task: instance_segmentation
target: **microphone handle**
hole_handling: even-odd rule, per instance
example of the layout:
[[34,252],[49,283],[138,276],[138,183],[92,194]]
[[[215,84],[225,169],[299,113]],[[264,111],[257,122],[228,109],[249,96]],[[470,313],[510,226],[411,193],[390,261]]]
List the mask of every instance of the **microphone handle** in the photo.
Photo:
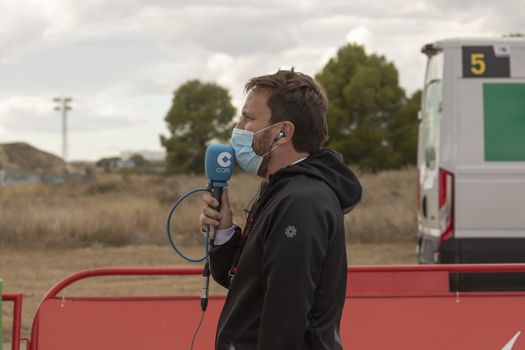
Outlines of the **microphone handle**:
[[206,310],[208,303],[209,281],[210,271],[209,264],[210,263],[206,262],[204,268],[202,276],[203,277],[201,291],[201,309],[202,311],[206,311]]
[[222,199],[223,187],[215,186],[213,187],[212,188],[212,195],[218,202],[219,203],[218,206],[213,209],[216,209],[218,211],[220,211],[222,202]]
[[[213,186],[212,189],[212,197],[216,199],[219,203],[218,206],[212,208],[220,212],[222,203],[222,199],[223,187],[217,186]],[[216,233],[216,229],[215,227],[211,227],[210,232],[210,239],[213,245],[213,243]]]

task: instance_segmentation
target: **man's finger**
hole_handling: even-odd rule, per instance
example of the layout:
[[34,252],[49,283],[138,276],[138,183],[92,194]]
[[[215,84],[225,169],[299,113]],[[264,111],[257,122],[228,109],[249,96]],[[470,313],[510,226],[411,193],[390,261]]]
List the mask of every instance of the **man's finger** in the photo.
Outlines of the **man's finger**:
[[201,225],[204,226],[218,227],[220,224],[220,222],[211,218],[207,217],[206,217],[201,220]]
[[222,217],[222,215],[217,211],[209,207],[205,207],[204,209],[203,207],[203,214],[208,217],[211,218],[220,220]]
[[209,206],[216,207],[218,206],[218,201],[214,198],[208,193],[204,193],[206,194],[203,194],[203,201],[209,205]]

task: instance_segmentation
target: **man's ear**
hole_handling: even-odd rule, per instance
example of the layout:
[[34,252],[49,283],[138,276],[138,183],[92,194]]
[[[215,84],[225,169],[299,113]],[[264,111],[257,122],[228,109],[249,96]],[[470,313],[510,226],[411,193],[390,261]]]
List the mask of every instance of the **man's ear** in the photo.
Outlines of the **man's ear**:
[[295,127],[293,123],[289,121],[285,121],[282,125],[280,131],[275,139],[275,143],[278,144],[283,144],[289,141],[291,141],[295,130]]

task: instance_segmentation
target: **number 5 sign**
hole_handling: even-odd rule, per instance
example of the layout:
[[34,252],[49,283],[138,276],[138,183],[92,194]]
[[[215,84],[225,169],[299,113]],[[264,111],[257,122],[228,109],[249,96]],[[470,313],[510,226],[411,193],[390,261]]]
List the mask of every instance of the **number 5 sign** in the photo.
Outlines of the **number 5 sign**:
[[470,78],[495,77],[510,77],[510,61],[509,52],[503,53],[504,46],[499,48],[497,53],[493,46],[462,46],[463,78]]

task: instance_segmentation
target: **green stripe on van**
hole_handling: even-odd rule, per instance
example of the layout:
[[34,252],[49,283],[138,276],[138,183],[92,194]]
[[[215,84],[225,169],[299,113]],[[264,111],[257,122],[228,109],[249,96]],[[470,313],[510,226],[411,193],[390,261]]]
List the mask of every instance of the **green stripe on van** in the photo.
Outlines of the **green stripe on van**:
[[525,161],[525,84],[511,83],[484,83],[483,88],[484,114],[484,125],[485,161]]

